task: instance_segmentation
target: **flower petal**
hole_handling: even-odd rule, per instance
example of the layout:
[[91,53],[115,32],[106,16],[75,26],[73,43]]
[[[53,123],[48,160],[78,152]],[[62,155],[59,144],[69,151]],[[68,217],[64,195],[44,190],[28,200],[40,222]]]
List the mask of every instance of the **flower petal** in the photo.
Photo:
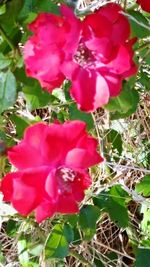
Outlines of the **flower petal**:
[[75,73],[73,79],[72,85],[71,92],[72,97],[76,100],[80,109],[87,112],[91,112],[100,107],[108,103],[109,97],[109,91],[108,86],[104,78],[98,73],[94,70],[88,70],[90,71],[80,68],[79,68],[78,72]]
[[42,142],[46,125],[43,123],[38,123],[30,127],[26,128],[24,136],[24,140],[22,141],[17,145],[13,147],[8,149],[8,157],[11,163],[17,168],[21,170],[21,169],[39,166],[43,164],[43,159],[41,153]]
[[65,162],[68,167],[83,169],[84,168],[89,168],[89,167],[94,165],[102,161],[102,159],[98,153],[93,154],[91,153],[90,152],[90,148],[89,151],[79,148],[75,148],[68,152],[66,159],[66,162]]
[[5,201],[11,201],[13,206],[19,213],[23,215],[27,215],[35,209],[41,201],[42,197],[46,195],[45,188],[45,183],[47,176],[49,172],[49,168],[37,168],[35,169],[28,169],[27,171],[23,172],[19,172],[8,174],[3,178],[1,187],[1,191],[3,192]]
[[59,198],[59,200],[57,204],[57,212],[63,213],[66,214],[71,214],[78,213],[79,211],[79,209],[77,203],[73,197],[72,195],[68,195],[68,196],[61,195]]
[[46,200],[46,199],[42,202],[41,202],[39,206],[35,209],[36,219],[37,222],[40,223],[44,220],[48,218],[48,217],[52,217],[56,211],[56,205],[53,204],[53,201],[49,200]]

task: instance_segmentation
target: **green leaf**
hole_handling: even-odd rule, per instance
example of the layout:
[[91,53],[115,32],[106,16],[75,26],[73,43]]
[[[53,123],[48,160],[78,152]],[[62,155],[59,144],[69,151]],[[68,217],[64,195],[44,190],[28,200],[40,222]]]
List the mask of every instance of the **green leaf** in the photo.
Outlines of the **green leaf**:
[[6,5],[6,12],[2,15],[0,17],[0,24],[2,24],[7,33],[12,31],[13,27],[17,26],[15,25],[16,23],[19,12],[21,9],[24,1],[22,0],[10,0],[12,1],[8,1]]
[[75,105],[74,103],[69,106],[69,111],[70,119],[73,120],[80,120],[86,122],[88,130],[92,129],[94,127],[94,123],[93,120],[92,115],[81,111],[77,109],[76,104]]
[[143,86],[145,90],[149,92],[150,90],[149,82],[150,78],[150,75],[147,73],[143,71],[141,71],[140,74],[140,79],[137,81],[141,84],[140,88],[141,87]]
[[29,251],[30,254],[36,256],[40,256],[41,253],[43,249],[43,245],[39,244],[38,245],[32,246]]
[[111,98],[109,102],[105,107],[107,109],[113,113],[110,114],[111,118],[112,119],[117,119],[127,117],[129,116],[136,111],[138,103],[139,103],[139,96],[138,92],[134,89],[129,88],[128,84],[126,83],[125,82],[122,90],[119,96],[114,98]]
[[31,124],[31,120],[30,122],[27,120],[14,114],[12,115],[10,115],[10,117],[11,121],[15,123],[17,136],[20,140],[23,136],[24,130]]
[[16,98],[16,80],[12,72],[10,71],[5,72],[7,73],[1,72],[0,73],[0,113],[1,113],[5,110],[9,108],[9,107],[14,105]]
[[108,132],[106,136],[107,142],[109,142],[111,145],[114,151],[115,148],[117,150],[119,155],[121,155],[122,151],[122,143],[121,134],[116,131],[117,130],[111,129],[113,130],[108,130]]
[[78,245],[82,243],[82,241],[80,233],[78,228],[76,227],[73,228],[74,235],[74,239],[72,243],[74,244],[72,245]]
[[11,60],[3,55],[4,54],[0,53],[0,70],[1,70],[9,66],[11,62]]
[[21,19],[26,17],[30,13],[48,12],[50,12],[54,13],[59,14],[59,8],[56,4],[51,1],[43,0],[42,1],[36,0],[24,0],[24,4],[19,15],[20,20]]
[[78,219],[78,215],[76,214],[72,214],[64,216],[66,222],[67,222],[73,227],[77,225]]
[[146,197],[150,196],[150,175],[145,175],[142,180],[141,180],[139,184],[136,185],[136,190],[137,192],[142,194]]
[[150,241],[150,208],[147,207],[146,204],[142,204],[141,212],[143,217],[142,221],[141,222],[141,228],[144,236],[144,240],[149,239]]
[[146,267],[150,266],[150,248],[142,247],[140,249],[139,247],[137,253],[136,258],[135,267]]
[[73,239],[73,232],[71,227],[67,224],[62,225],[60,224],[56,224],[48,237],[46,241],[45,248],[45,255],[46,259],[51,258],[62,258],[66,257],[69,251],[69,244]]
[[63,86],[64,93],[65,95],[66,101],[71,101],[72,103],[72,97],[71,99],[70,92],[71,82],[69,80],[65,80],[62,86]]
[[[139,53],[141,58],[144,59],[145,62],[149,65],[150,65],[150,52],[149,47],[146,47],[146,48],[140,51]],[[148,75],[149,77],[149,74]]]
[[120,185],[115,185],[108,191],[103,191],[97,196],[93,198],[94,204],[96,205],[105,212],[109,213],[110,217],[119,227],[123,227],[123,228],[127,227],[129,222],[129,218],[127,208],[127,203],[129,200],[129,195],[122,189]]
[[22,239],[18,240],[17,246],[18,248],[18,255],[19,261],[22,267],[29,267],[29,256],[27,250],[27,243],[25,239]]
[[149,36],[150,30],[150,25],[148,21],[140,12],[136,11],[129,11],[129,19],[132,30],[132,32],[133,36],[140,37],[138,38],[143,38],[147,36]]
[[[2,248],[0,246],[0,263],[3,264],[5,264],[6,260],[6,259],[2,251],[1,250]],[[5,265],[1,265],[3,266]]]
[[0,15],[3,15],[6,11],[6,4],[4,4],[0,6]]
[[64,236],[65,236],[67,241],[69,242],[67,243],[71,243],[73,241],[74,237],[73,231],[70,225],[66,223],[65,225],[64,223]]
[[91,239],[96,232],[96,223],[100,215],[100,211],[99,208],[91,205],[85,205],[81,208],[79,216],[79,224],[81,228],[83,231],[84,235],[84,239],[89,240]]
[[10,219],[11,220],[8,220],[6,227],[6,231],[7,235],[11,237],[15,237],[17,233],[18,229],[20,225],[20,223],[14,220]]
[[55,99],[56,98],[47,92],[41,89],[39,85],[35,84],[37,85],[30,87],[24,87],[23,90],[27,104],[28,109],[31,111],[38,108],[45,107],[47,104]]
[[39,83],[33,78],[27,77],[26,74],[24,67],[20,68],[16,68],[16,70],[14,72],[15,78],[16,76],[17,81],[23,84],[24,84],[24,86],[32,87],[36,86],[35,87],[39,85]]
[[6,136],[5,132],[0,130],[0,140],[5,142],[6,140]]
[[96,258],[95,257],[94,263],[94,267],[105,267],[105,266],[100,259]]

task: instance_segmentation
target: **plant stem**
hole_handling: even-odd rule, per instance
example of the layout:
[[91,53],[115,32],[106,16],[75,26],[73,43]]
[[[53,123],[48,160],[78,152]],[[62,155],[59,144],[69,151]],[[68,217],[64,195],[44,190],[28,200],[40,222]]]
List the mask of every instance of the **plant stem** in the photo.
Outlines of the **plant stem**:
[[7,35],[1,25],[0,28],[0,33],[4,40],[5,40],[12,50],[15,50],[15,46],[14,45]]
[[134,4],[130,6],[125,10],[130,11],[131,11],[135,9],[137,5],[135,2]]
[[86,260],[81,254],[79,254],[75,251],[71,250],[69,253],[70,256],[72,256],[77,259],[84,265],[87,267],[93,267],[93,265]]
[[145,43],[136,49],[136,51],[140,51],[148,47],[150,47],[150,42],[147,42]]

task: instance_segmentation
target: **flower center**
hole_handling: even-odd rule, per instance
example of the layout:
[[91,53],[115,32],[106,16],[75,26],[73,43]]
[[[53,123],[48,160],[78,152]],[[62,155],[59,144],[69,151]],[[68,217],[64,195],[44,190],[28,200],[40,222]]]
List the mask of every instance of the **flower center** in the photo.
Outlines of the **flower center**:
[[83,67],[86,66],[86,67],[93,64],[94,60],[94,57],[91,51],[82,43],[80,43],[77,50],[76,54],[74,55],[74,59],[76,63],[77,63],[81,66]]
[[58,168],[56,172],[58,184],[58,188],[59,194],[71,194],[72,192],[72,187],[71,183],[73,182],[77,175],[77,173],[71,169],[66,167],[61,167],[59,168]]
[[66,182],[70,181],[73,182],[76,176],[76,172],[69,168],[63,167],[65,168],[62,168],[58,169],[58,173],[59,177],[60,177]]

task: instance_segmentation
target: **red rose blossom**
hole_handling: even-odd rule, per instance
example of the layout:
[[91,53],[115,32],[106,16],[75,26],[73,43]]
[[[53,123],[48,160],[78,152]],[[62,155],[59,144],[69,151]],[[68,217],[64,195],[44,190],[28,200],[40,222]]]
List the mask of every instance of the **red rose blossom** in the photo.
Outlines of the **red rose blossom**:
[[48,217],[52,216],[56,213],[75,213],[79,211],[78,206],[78,202],[82,201],[84,197],[84,190],[88,188],[91,184],[91,179],[88,173],[88,168],[104,160],[102,158],[96,151],[97,142],[94,138],[88,135],[86,131],[86,123],[79,121],[69,121],[63,124],[53,124],[47,125],[43,123],[38,123],[26,129],[23,140],[17,145],[8,150],[8,157],[10,162],[18,169],[16,172],[8,173],[3,179],[1,183],[1,190],[4,196],[4,201],[9,201],[18,212],[24,216],[26,216],[33,211],[35,211],[37,222],[40,222]]
[[132,48],[134,41],[129,39],[130,33],[130,26],[126,17],[121,14],[122,8],[116,4],[108,4],[94,13],[85,17],[82,21],[75,17],[71,9],[63,5],[61,7],[61,17],[51,14],[44,13],[39,15],[33,23],[29,25],[30,30],[35,34],[26,42],[24,49],[24,56],[27,75],[36,78],[40,81],[42,87],[51,92],[55,87],[59,87],[65,78],[72,80],[71,94],[72,98],[77,102],[80,109],[87,112],[93,111],[99,107],[108,103],[110,97],[116,97],[120,92],[122,84],[122,80],[136,73],[137,69],[133,61],[133,52]]
[[149,12],[150,12],[150,0],[137,0],[137,2],[141,7],[144,11]]

